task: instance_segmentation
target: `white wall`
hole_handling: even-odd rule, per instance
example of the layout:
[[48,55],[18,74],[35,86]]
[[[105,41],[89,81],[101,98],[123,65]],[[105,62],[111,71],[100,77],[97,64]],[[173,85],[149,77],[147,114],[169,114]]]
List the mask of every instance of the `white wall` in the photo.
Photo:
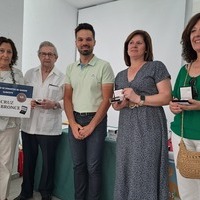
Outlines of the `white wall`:
[[[181,53],[180,36],[184,26],[184,18],[186,22],[190,18],[193,1],[194,1],[193,11],[197,12],[198,0],[161,0],[153,0],[149,1],[143,0],[121,0],[80,10],[79,11],[79,22],[89,22],[95,26],[97,43],[95,49],[96,55],[109,61],[114,68],[115,74],[126,67],[123,58],[123,44],[128,34],[135,29],[145,29],[151,34],[153,42],[154,52],[155,59],[162,60],[168,68],[172,76],[172,84],[173,84],[181,64]],[[77,23],[77,10],[73,7],[67,4],[65,0],[25,0],[27,1],[20,0],[16,1],[12,0],[3,1],[3,7],[1,4],[0,11],[1,34],[5,34],[7,37],[11,37],[15,42],[19,53],[19,60],[18,65],[24,73],[29,69],[38,65],[39,61],[37,55],[38,45],[45,40],[50,40],[56,45],[59,54],[59,58],[56,64],[59,69],[65,73],[66,66],[75,60],[75,56],[74,29]],[[117,126],[118,117],[118,113],[111,108],[109,111],[109,125]],[[173,117],[166,106],[166,111],[168,116],[168,120],[171,121]],[[24,22],[23,19],[23,9],[24,11]]]
[[[134,29],[142,29],[148,31],[152,37],[154,56],[155,60],[160,60],[165,63],[172,77],[172,85],[174,83],[176,76],[181,66],[182,61],[181,54],[181,47],[180,42],[181,34],[184,28],[185,15],[186,11],[186,0],[153,0],[149,1],[143,0],[125,0],[121,1],[117,1],[80,10],[79,13],[79,23],[84,22],[92,23],[96,31],[96,37],[97,43],[94,51],[97,56],[110,62],[116,74],[117,73],[126,68],[123,57],[123,46],[126,38]],[[118,126],[118,112],[110,108],[108,124],[112,126]],[[173,117],[167,106],[165,109],[167,114],[168,122],[172,121]],[[192,1],[188,2],[188,4],[188,5],[192,3]]]
[[65,0],[24,0],[24,20],[23,43],[23,58],[22,62],[23,66],[22,70],[25,72],[29,69],[37,66],[40,64],[37,55],[37,51],[41,42],[48,40],[52,42],[57,48],[59,57],[55,65],[65,74],[66,67],[69,63],[73,62],[75,58],[74,31],[77,21],[77,9],[67,4]]
[[[18,53],[19,58],[17,62],[17,68],[21,69],[22,63],[22,45],[23,25],[23,0],[17,0],[19,1],[11,0],[7,0],[2,3],[1,1],[0,12],[0,21],[1,27],[0,32],[0,36],[3,36],[12,39],[16,46]],[[17,174],[17,168],[18,150],[17,152],[18,147],[17,145],[16,149],[15,158],[13,169],[13,174]]]
[[17,64],[17,68],[20,68],[21,70],[22,62],[22,46],[23,26],[23,0],[16,0],[18,1],[12,0],[7,0],[2,2],[1,1],[0,12],[0,22],[1,26],[0,31],[0,36],[3,36],[12,39],[16,46],[18,52],[19,58]]
[[193,15],[200,12],[200,0],[193,0],[193,4],[192,15]]

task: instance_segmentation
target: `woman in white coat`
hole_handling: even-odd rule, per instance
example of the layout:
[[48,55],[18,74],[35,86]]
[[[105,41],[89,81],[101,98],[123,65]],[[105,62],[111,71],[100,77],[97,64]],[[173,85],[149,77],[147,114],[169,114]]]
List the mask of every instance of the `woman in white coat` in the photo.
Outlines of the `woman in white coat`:
[[[11,177],[13,165],[16,146],[18,140],[20,125],[20,119],[15,117],[8,117],[2,116],[1,111],[0,112],[0,200],[7,200],[9,189],[10,177]],[[4,37],[0,37],[0,82],[16,84],[23,84],[24,82],[22,72],[18,69],[12,66],[15,65],[18,58],[17,50],[13,41],[10,39]]]

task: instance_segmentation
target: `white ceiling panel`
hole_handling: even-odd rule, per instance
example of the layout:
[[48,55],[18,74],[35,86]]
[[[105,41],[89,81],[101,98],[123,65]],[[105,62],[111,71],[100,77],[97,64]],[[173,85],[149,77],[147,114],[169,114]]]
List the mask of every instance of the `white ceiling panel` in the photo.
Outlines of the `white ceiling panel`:
[[93,6],[106,3],[114,1],[117,1],[115,0],[65,0],[66,2],[78,9],[80,9]]

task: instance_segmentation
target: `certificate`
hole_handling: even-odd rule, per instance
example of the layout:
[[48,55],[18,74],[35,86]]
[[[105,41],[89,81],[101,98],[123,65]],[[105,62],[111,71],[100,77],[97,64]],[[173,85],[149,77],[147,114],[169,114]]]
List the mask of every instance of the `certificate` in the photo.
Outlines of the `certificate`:
[[31,102],[33,90],[33,87],[31,86],[22,85],[5,83],[0,82],[0,116],[15,117],[25,118],[29,118],[30,117],[31,107]]

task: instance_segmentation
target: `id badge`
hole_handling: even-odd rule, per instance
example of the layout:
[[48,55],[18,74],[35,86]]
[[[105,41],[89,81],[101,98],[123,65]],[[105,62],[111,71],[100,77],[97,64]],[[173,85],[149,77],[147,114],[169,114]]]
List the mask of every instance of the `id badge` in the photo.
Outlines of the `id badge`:
[[182,100],[185,100],[192,99],[192,87],[190,86],[188,87],[180,87],[180,96]]

